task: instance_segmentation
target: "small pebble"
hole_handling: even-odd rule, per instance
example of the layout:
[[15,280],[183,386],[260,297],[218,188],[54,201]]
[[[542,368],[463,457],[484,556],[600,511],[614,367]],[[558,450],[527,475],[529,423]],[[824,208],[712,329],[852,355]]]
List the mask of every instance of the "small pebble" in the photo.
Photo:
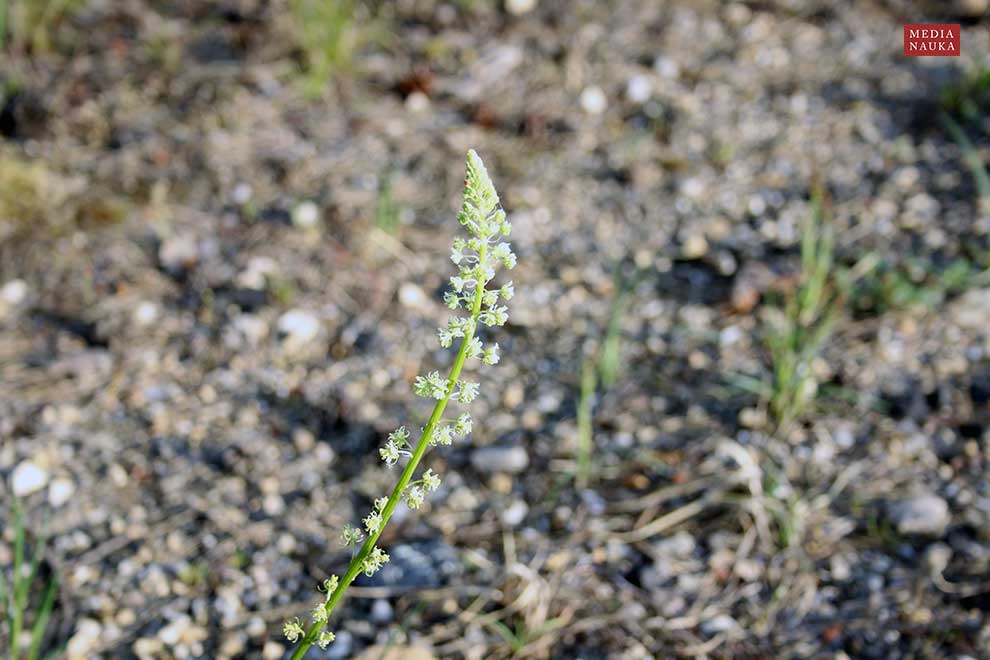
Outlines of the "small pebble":
[[72,480],[64,478],[57,478],[50,483],[48,491],[48,500],[50,505],[54,508],[60,507],[69,501],[72,497],[75,491],[75,486]]
[[430,99],[426,94],[420,91],[414,91],[406,98],[405,105],[408,110],[413,113],[422,113],[429,109],[430,105]]
[[199,251],[195,236],[186,234],[166,238],[160,246],[158,253],[159,261],[166,270],[173,273],[179,273],[195,265],[199,257]]
[[393,618],[394,610],[388,600],[384,599],[378,599],[373,602],[371,610],[371,620],[380,624],[390,623]]
[[241,205],[246,204],[252,198],[253,190],[249,184],[242,182],[236,185],[233,190],[231,195],[231,199],[234,204]]
[[285,313],[279,318],[277,326],[280,333],[284,335],[289,342],[298,345],[303,345],[315,339],[319,334],[321,326],[319,318],[313,313],[300,309],[294,309]]
[[940,575],[944,572],[952,558],[953,552],[949,545],[942,543],[934,543],[925,551],[924,560],[929,574],[935,576]]
[[28,292],[28,287],[25,281],[21,279],[14,279],[5,283],[0,291],[0,299],[8,305],[13,306],[19,305],[26,299]]
[[948,505],[945,500],[933,494],[923,494],[893,503],[889,509],[889,516],[900,534],[916,534],[939,537],[943,534],[951,519]]
[[635,75],[627,81],[626,92],[626,96],[629,101],[633,103],[640,104],[648,100],[652,94],[652,84],[649,78],[644,75]]
[[729,615],[724,614],[716,616],[701,623],[700,629],[703,634],[710,637],[723,632],[727,632],[737,627],[737,622]]
[[20,497],[24,497],[40,490],[48,484],[49,477],[49,473],[35,463],[30,461],[23,461],[15,468],[11,477],[11,483],[14,495]]
[[320,212],[318,207],[315,202],[309,200],[298,203],[292,211],[291,216],[293,224],[297,227],[303,229],[312,229],[317,226],[320,218]]
[[150,301],[140,301],[134,309],[133,317],[135,324],[141,327],[151,325],[158,317],[158,308],[156,304]]
[[682,249],[682,256],[687,259],[697,259],[705,255],[708,251],[708,244],[704,236],[699,234],[692,234],[685,239]]
[[537,0],[506,0],[505,4],[505,8],[508,13],[512,15],[521,15],[532,11],[538,4]]
[[398,293],[400,303],[407,308],[416,309],[424,309],[427,305],[427,297],[424,291],[418,286],[412,283],[406,282],[401,285]]
[[525,470],[529,464],[529,458],[527,452],[521,447],[513,446],[511,447],[485,447],[477,449],[472,453],[471,460],[472,464],[479,472],[488,473],[499,473],[516,474]]
[[607,98],[604,92],[600,87],[594,86],[589,86],[583,90],[580,96],[580,105],[585,112],[591,115],[599,115],[605,112],[607,108]]
[[522,500],[514,500],[509,506],[502,511],[501,519],[504,524],[510,527],[514,527],[523,522],[528,512],[528,505]]

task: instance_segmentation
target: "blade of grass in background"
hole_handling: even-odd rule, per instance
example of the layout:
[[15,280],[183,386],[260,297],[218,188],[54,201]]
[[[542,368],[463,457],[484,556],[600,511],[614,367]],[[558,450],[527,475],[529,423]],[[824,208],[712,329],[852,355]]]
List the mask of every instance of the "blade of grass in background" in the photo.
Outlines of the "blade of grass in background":
[[616,295],[613,299],[606,331],[601,350],[599,361],[599,377],[604,388],[609,389],[616,383],[621,366],[620,350],[621,344],[621,323],[627,307],[631,288],[630,283],[624,281],[621,275],[621,271],[617,268],[615,280]]
[[7,0],[0,0],[0,51],[4,48],[6,41],[7,22],[8,4]]
[[[39,575],[48,538],[41,534],[35,540],[28,571],[24,571],[27,540],[24,512],[20,504],[16,499],[13,507],[15,532],[12,571],[8,582],[0,572],[0,603],[5,611],[5,619],[9,629],[7,657],[16,660],[20,659],[35,660],[40,657],[45,634],[54,606],[57,593],[57,581],[53,576],[43,585],[39,585]],[[27,654],[22,653],[21,637],[30,618],[31,622],[30,640]],[[42,598],[33,605],[37,608],[32,612],[32,596],[40,593]]]
[[597,376],[594,362],[590,359],[586,358],[582,365],[581,376],[580,395],[577,412],[577,464],[578,484],[582,487],[586,487],[590,483],[592,468],[593,435],[592,416],[597,384]]
[[990,176],[987,172],[985,164],[978,151],[970,140],[961,126],[948,114],[944,112],[939,115],[943,126],[960,148],[963,162],[972,176],[978,197],[978,208],[983,213],[990,212]]
[[392,194],[392,177],[391,173],[386,171],[381,175],[380,180],[377,204],[375,211],[375,226],[382,231],[393,236],[397,233],[399,225],[399,211]]

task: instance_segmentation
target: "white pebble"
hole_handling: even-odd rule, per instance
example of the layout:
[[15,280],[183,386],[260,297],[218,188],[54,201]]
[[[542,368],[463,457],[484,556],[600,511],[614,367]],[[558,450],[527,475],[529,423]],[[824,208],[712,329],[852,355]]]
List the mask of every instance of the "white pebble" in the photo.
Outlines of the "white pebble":
[[153,323],[158,317],[158,309],[154,302],[148,301],[142,301],[134,308],[133,318],[135,323],[140,326],[147,326]]
[[0,290],[0,298],[9,305],[14,306],[19,305],[26,298],[28,291],[28,286],[24,280],[20,279],[14,279],[7,282]]
[[399,301],[403,306],[414,309],[421,309],[426,305],[427,297],[424,291],[418,286],[412,283],[406,282],[401,285],[399,291]]
[[199,247],[195,237],[189,234],[185,234],[166,238],[160,246],[158,253],[159,261],[165,269],[174,273],[179,272],[194,265],[199,258]]
[[505,8],[508,13],[512,15],[521,15],[533,10],[538,5],[537,0],[506,0],[505,4]]
[[425,112],[430,106],[430,101],[428,96],[422,92],[418,91],[414,91],[405,100],[406,107],[410,112],[417,113]]
[[626,90],[626,97],[630,102],[638,104],[643,103],[651,97],[653,91],[651,81],[647,76],[638,74],[631,77],[627,83]]
[[320,329],[320,321],[313,313],[300,309],[293,309],[283,314],[278,321],[278,331],[285,335],[289,341],[301,345],[313,340],[318,336]]
[[30,461],[24,461],[17,466],[13,472],[11,480],[13,492],[15,496],[21,497],[29,495],[42,489],[47,485],[49,478],[48,472],[36,464]]
[[240,205],[246,204],[252,198],[253,191],[250,185],[242,182],[236,185],[232,192],[231,198],[234,203]]
[[293,224],[300,228],[307,229],[311,229],[316,227],[319,221],[319,207],[312,201],[307,200],[300,203],[294,208],[291,215]]
[[653,69],[662,77],[670,79],[675,79],[679,76],[680,68],[676,61],[664,56],[658,56],[654,62]]
[[502,522],[509,527],[514,527],[522,523],[528,512],[528,506],[523,500],[515,500],[502,512],[501,517]]
[[93,619],[83,619],[77,623],[74,635],[70,638],[66,647],[66,653],[68,658],[88,658],[97,647],[103,634],[103,629],[99,622]]
[[604,113],[607,107],[607,98],[604,92],[600,87],[594,86],[589,86],[583,90],[580,96],[580,104],[583,110],[588,114],[597,115]]
[[71,499],[75,491],[75,486],[72,480],[64,478],[57,478],[50,483],[48,491],[48,500],[50,505],[55,508],[62,506]]
[[477,449],[472,453],[471,460],[473,465],[479,472],[488,473],[499,473],[516,474],[525,470],[529,464],[529,458],[527,452],[521,447],[517,446],[505,447],[491,446]]

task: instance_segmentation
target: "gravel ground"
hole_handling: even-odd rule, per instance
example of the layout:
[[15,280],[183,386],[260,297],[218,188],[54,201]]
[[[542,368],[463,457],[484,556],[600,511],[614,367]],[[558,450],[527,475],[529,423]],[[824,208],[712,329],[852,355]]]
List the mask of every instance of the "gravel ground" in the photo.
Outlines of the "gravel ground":
[[[990,658],[990,288],[984,258],[990,225],[958,141],[939,123],[939,101],[990,49],[984,2],[642,2],[542,1],[520,16],[487,2],[402,1],[378,8],[369,32],[392,31],[392,38],[370,40],[320,100],[302,93],[291,24],[282,1],[92,1],[53,27],[53,52],[34,56],[8,49],[0,64],[0,335],[0,497],[23,496],[34,533],[50,531],[47,565],[61,577],[48,646],[70,657],[282,658],[281,619],[305,613],[316,583],[348,562],[335,537],[394,482],[374,450],[397,424],[420,425],[429,411],[409,392],[413,377],[452,361],[435,343],[467,147],[484,157],[513,221],[518,264],[510,324],[495,333],[504,360],[485,373],[475,418],[486,420],[468,441],[427,457],[445,484],[420,513],[399,512],[383,538],[393,562],[372,580],[359,580],[336,625],[338,640],[319,657],[483,658],[524,657],[583,658]],[[802,228],[817,181],[825,189],[838,270],[873,259],[812,364],[820,388],[814,404],[792,424],[775,425],[765,397],[740,382],[773,382],[765,335],[775,299],[794,293]],[[900,50],[902,22],[963,21],[962,58],[904,58]],[[581,397],[581,368],[613,337],[622,367],[614,384]],[[588,484],[576,486],[577,411],[588,404],[592,413],[592,470]],[[983,112],[963,125],[979,156],[990,146],[990,126]],[[960,262],[970,270],[962,283],[939,285]],[[10,528],[5,524],[0,565],[10,561]]]

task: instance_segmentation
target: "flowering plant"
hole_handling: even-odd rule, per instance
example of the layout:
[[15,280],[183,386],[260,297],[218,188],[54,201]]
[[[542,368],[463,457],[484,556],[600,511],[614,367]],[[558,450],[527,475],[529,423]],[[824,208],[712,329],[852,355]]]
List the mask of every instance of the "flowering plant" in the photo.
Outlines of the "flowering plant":
[[334,633],[325,629],[328,621],[349,586],[360,572],[370,577],[389,561],[389,555],[377,545],[378,539],[400,501],[414,511],[421,506],[427,494],[440,488],[440,477],[429,469],[414,479],[418,465],[428,449],[436,445],[448,445],[472,431],[472,419],[466,412],[451,420],[442,416],[451,399],[463,404],[471,403],[479,394],[479,383],[460,379],[462,370],[469,357],[493,366],[499,362],[498,344],[485,345],[475,334],[479,325],[502,326],[507,320],[507,308],[499,301],[511,299],[514,293],[511,281],[498,288],[487,288],[499,266],[512,269],[517,261],[509,244],[498,239],[511,233],[511,226],[499,204],[499,197],[481,159],[473,149],[468,152],[462,207],[457,220],[468,230],[469,238],[455,238],[450,257],[460,273],[450,278],[451,290],[445,293],[444,302],[451,310],[466,309],[468,316],[454,315],[438,331],[439,344],[445,348],[451,347],[455,339],[460,339],[460,347],[447,378],[436,371],[416,378],[413,388],[416,394],[436,401],[429,420],[414,444],[410,432],[403,426],[390,433],[379,453],[386,466],[393,467],[405,459],[405,465],[390,496],[376,499],[361,528],[345,525],[340,538],[342,545],[358,549],[343,576],[332,575],[322,583],[323,596],[311,610],[311,623],[305,628],[298,618],[285,622],[283,631],[289,642],[298,643],[292,656],[293,660],[301,659],[314,643],[325,649],[334,639]]

